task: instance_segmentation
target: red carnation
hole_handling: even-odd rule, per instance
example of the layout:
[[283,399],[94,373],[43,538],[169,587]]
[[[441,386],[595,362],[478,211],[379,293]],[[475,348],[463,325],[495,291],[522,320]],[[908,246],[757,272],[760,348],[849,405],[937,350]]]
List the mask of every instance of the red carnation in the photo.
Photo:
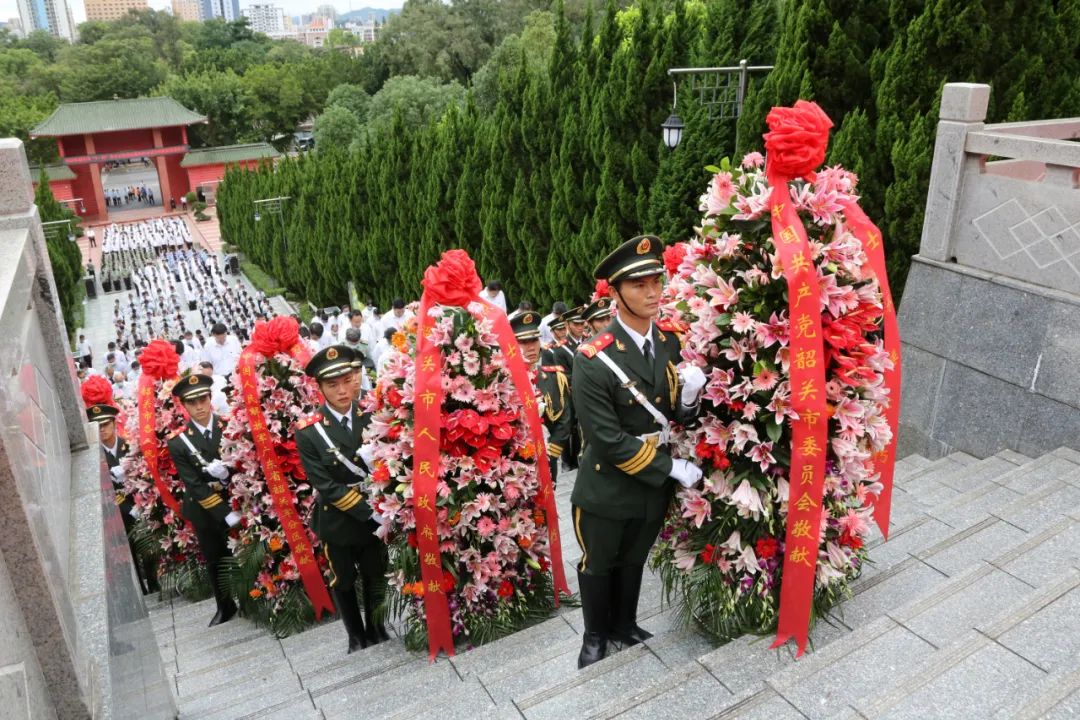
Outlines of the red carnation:
[[683,242],[679,242],[671,245],[666,248],[663,253],[663,261],[666,269],[669,275],[675,275],[687,252],[688,248],[687,244]]
[[452,573],[444,569],[440,584],[440,588],[444,593],[448,593],[452,591],[456,588],[456,580]]
[[503,580],[498,587],[497,593],[500,598],[506,598],[511,596],[514,591],[513,585],[507,580]]
[[755,548],[757,557],[761,559],[770,559],[775,556],[779,548],[779,544],[775,538],[767,537],[758,540]]
[[856,550],[861,549],[863,542],[857,535],[853,534],[846,530],[841,535],[839,540],[841,544]]
[[773,107],[765,118],[770,130],[764,136],[767,158],[767,175],[771,181],[775,177],[777,183],[800,177],[812,182],[816,177],[814,170],[824,162],[829,130],[833,124],[821,108],[814,102],[798,100],[793,107]]
[[700,555],[702,562],[707,565],[712,564],[716,547],[712,544],[706,544]]
[[403,397],[399,391],[396,388],[392,387],[386,391],[386,400],[389,405],[394,408],[399,408],[402,403]]
[[407,535],[407,542],[410,547],[414,549],[418,547],[418,540],[415,532],[409,532]]
[[171,379],[177,376],[180,358],[172,344],[162,339],[154,339],[148,345],[138,358],[145,375],[155,380]]
[[96,375],[91,375],[86,381],[82,383],[80,390],[84,402],[88,407],[92,405],[99,404],[113,405],[113,393],[112,386],[107,379],[102,376]]
[[593,295],[591,298],[590,302],[595,302],[602,298],[609,297],[610,285],[606,279],[599,279],[596,284]]

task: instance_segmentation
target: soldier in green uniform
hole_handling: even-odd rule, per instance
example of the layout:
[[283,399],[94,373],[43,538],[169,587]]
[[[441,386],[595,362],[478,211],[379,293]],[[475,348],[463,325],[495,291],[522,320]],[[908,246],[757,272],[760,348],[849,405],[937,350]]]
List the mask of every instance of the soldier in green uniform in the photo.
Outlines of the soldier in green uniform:
[[572,411],[570,403],[570,385],[567,376],[559,366],[538,365],[540,354],[539,325],[541,318],[537,313],[530,311],[511,314],[509,321],[520,346],[522,357],[528,367],[538,399],[538,406],[547,436],[546,442],[552,483],[557,479],[559,459],[570,445],[572,420]]
[[695,418],[705,377],[698,367],[678,373],[681,343],[676,326],[655,322],[663,285],[662,242],[654,236],[639,236],[621,245],[597,266],[595,277],[608,280],[618,317],[598,337],[582,345],[574,360],[572,383],[574,403],[586,443],[571,500],[575,533],[583,553],[578,566],[585,631],[578,663],[582,668],[605,657],[609,638],[627,646],[647,640],[652,635],[637,625],[636,616],[644,565],[673,495],[675,481],[690,488],[700,480],[702,471],[687,460],[671,458],[667,448],[671,422],[688,423]]
[[100,442],[115,489],[115,500],[120,512],[136,572],[143,594],[150,594],[159,590],[154,557],[149,557],[141,562],[131,535],[136,521],[132,514],[135,499],[124,491],[125,472],[120,461],[130,450],[128,443],[118,435],[117,426],[118,408],[105,404],[94,404],[87,408],[87,418],[98,425]]
[[[370,415],[360,413],[355,402],[359,387],[356,375],[360,370],[361,357],[346,345],[333,345],[314,354],[304,371],[316,380],[326,401],[319,412],[297,425],[297,446],[308,480],[318,493],[311,524],[321,541],[332,572],[331,584],[337,608],[348,635],[348,653],[390,639],[376,612],[385,594],[388,558],[385,544],[374,534],[378,528],[368,504],[358,488],[374,461],[362,450],[361,435],[370,421]],[[362,578],[364,618],[361,617],[356,588],[357,577]]]
[[[560,361],[556,353],[565,341],[568,334],[566,316],[568,310],[555,317],[549,324],[548,327],[554,339],[551,343],[542,347],[541,358],[541,363],[545,365],[561,365],[564,361]],[[569,365],[566,369],[568,373],[570,369]]]
[[194,373],[178,381],[172,392],[188,412],[190,419],[186,426],[175,433],[168,441],[168,449],[185,488],[181,513],[192,525],[207,565],[218,610],[208,625],[213,626],[229,621],[238,609],[231,595],[222,588],[220,580],[220,562],[229,554],[227,530],[239,523],[240,515],[231,509],[226,499],[230,472],[220,459],[223,422],[214,415],[211,400],[213,377]]
[[601,297],[586,307],[582,314],[582,316],[591,330],[592,336],[598,336],[604,332],[611,321],[612,315],[612,300],[608,297]]

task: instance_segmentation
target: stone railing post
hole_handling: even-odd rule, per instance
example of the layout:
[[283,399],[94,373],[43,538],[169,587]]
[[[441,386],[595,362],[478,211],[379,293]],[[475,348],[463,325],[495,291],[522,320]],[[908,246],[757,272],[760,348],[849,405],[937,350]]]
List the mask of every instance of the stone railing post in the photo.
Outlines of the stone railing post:
[[963,188],[964,169],[966,161],[965,143],[968,132],[980,130],[984,127],[990,91],[990,85],[973,83],[947,83],[943,90],[925,215],[919,254],[931,260],[948,261],[953,257],[952,242],[957,211]]

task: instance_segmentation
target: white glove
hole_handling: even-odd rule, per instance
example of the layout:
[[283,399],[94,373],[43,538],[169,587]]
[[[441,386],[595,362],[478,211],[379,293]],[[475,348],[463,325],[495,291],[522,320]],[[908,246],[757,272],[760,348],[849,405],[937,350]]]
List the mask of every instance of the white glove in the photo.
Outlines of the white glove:
[[684,406],[691,406],[695,404],[700,393],[707,381],[705,373],[698,367],[694,365],[690,365],[684,367],[679,370],[679,376],[683,386],[681,392],[681,401]]
[[546,404],[542,398],[538,398],[536,402],[537,410],[540,417],[543,418],[546,408]]
[[241,517],[236,511],[232,511],[226,516],[225,521],[229,527],[233,527],[240,522]]
[[217,459],[207,465],[206,470],[211,476],[219,480],[226,480],[229,475],[227,467],[219,460]]
[[670,476],[675,479],[685,488],[690,488],[697,484],[703,474],[701,469],[687,460],[683,459],[673,459]]
[[123,467],[118,465],[110,469],[110,473],[115,480],[119,482],[124,480],[126,476]]
[[373,470],[375,466],[375,457],[374,446],[366,444],[361,446],[358,454],[369,470]]

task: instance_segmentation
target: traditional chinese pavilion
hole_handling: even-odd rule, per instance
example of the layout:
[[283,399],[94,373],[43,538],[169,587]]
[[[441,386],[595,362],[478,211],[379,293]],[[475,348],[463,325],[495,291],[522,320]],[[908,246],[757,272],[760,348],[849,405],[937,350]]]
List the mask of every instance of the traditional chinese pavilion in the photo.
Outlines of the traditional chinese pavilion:
[[188,109],[169,97],[131,99],[64,104],[30,132],[31,137],[56,137],[62,165],[46,168],[53,194],[60,200],[81,199],[80,206],[73,209],[84,217],[94,220],[106,219],[108,215],[101,175],[102,166],[108,162],[147,158],[155,164],[159,185],[159,200],[166,209],[174,199],[179,206],[181,197],[194,188],[216,189],[228,165],[254,166],[263,159],[277,157],[277,150],[265,143],[212,148],[190,151],[187,134],[187,126],[208,122],[206,117]]
[[73,192],[82,199],[86,218],[103,218],[108,216],[101,179],[101,168],[103,163],[146,157],[156,164],[161,198],[164,203],[179,198],[190,189],[185,171],[179,165],[188,150],[187,125],[207,122],[207,118],[184,107],[168,96],[68,104],[60,105],[50,116],[31,131],[31,137],[56,137],[62,163],[72,170],[76,177],[71,183]]

